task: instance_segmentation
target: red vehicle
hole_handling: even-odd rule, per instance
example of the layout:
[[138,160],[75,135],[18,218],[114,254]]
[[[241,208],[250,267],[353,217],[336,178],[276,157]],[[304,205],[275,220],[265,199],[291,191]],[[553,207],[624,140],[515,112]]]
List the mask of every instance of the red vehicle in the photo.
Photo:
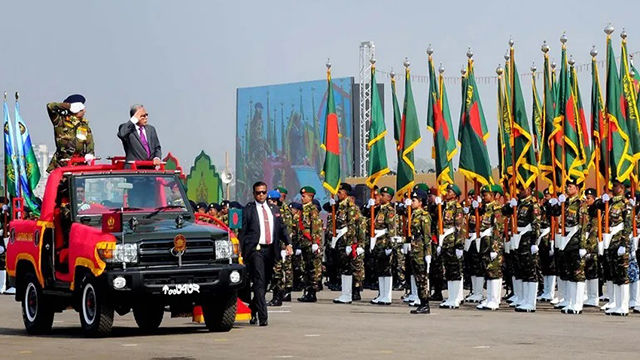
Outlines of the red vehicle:
[[40,217],[36,220],[13,220],[9,226],[9,243],[7,249],[7,268],[10,283],[16,287],[15,299],[22,303],[22,315],[27,332],[31,334],[45,333],[51,329],[55,313],[71,307],[78,312],[83,330],[89,336],[110,334],[115,312],[122,316],[132,310],[136,322],[142,330],[150,331],[160,327],[167,306],[173,317],[191,313],[194,306],[201,306],[207,328],[212,331],[227,331],[231,329],[236,315],[237,290],[242,288],[245,277],[245,267],[238,263],[237,248],[230,239],[230,233],[224,225],[215,226],[197,221],[188,201],[178,173],[154,168],[150,162],[135,162],[126,169],[124,158],[113,158],[109,164],[75,165],[56,169],[50,174],[43,199]]

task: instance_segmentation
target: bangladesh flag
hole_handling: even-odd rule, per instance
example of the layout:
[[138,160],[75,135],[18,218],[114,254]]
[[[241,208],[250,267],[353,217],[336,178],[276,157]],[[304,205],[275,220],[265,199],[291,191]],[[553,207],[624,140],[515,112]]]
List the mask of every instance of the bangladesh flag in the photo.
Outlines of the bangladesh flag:
[[545,53],[544,60],[544,66],[543,75],[544,79],[542,113],[542,139],[540,142],[540,156],[539,167],[543,179],[555,189],[561,188],[560,184],[561,176],[559,169],[554,166],[555,137],[551,136],[555,129],[554,125],[555,101],[553,79],[550,66],[548,54]]
[[448,185],[454,183],[452,160],[457,151],[456,141],[453,134],[453,130],[447,95],[442,74],[439,75],[439,86],[436,82],[435,70],[432,57],[429,55],[429,77],[430,81],[429,100],[427,120],[427,128],[434,133],[434,145],[432,153],[435,160],[437,181],[440,193],[443,193]]
[[[592,78],[591,101],[591,136],[594,146],[594,150],[592,154],[592,159],[590,163],[597,167],[597,172],[603,179],[606,178],[606,169],[604,160],[606,156],[605,150],[606,150],[605,146],[602,146],[602,141],[606,138],[605,123],[605,109],[599,79],[597,60],[594,56],[592,59]],[[596,165],[596,152],[599,152],[599,161]]]
[[571,76],[572,90],[575,96],[576,106],[576,111],[578,130],[579,144],[579,154],[581,161],[583,164],[583,170],[585,177],[588,176],[590,164],[591,165],[592,156],[592,149],[589,140],[589,135],[587,131],[586,115],[585,114],[581,95],[578,84],[578,77],[575,69],[572,65],[571,70]]
[[473,60],[470,59],[468,63],[466,86],[462,103],[463,107],[458,134],[458,141],[461,145],[459,170],[468,180],[477,180],[481,185],[493,184],[490,161],[488,154],[486,141],[489,135],[483,110],[480,99],[473,68]]
[[632,152],[635,162],[640,161],[640,117],[638,113],[637,98],[637,92],[635,87],[634,80],[630,73],[630,69],[628,59],[627,46],[626,39],[622,39],[622,44],[620,65],[620,78],[622,82],[622,88],[624,99],[623,109],[627,119],[629,134],[632,148]]
[[402,198],[404,194],[412,189],[414,182],[415,171],[413,150],[421,140],[418,119],[411,86],[410,71],[406,66],[405,77],[405,95],[403,112],[400,124],[398,147],[398,164],[396,184],[397,189],[396,194],[398,198]]
[[606,107],[609,129],[607,143],[608,152],[610,163],[611,179],[616,179],[623,181],[629,179],[634,167],[634,162],[632,150],[632,145],[624,112],[624,98],[620,79],[617,72],[615,61],[615,57],[612,46],[610,37],[607,37],[607,61],[608,65],[607,72]]
[[368,142],[367,146],[369,153],[369,163],[368,172],[369,176],[366,181],[368,187],[373,188],[376,184],[381,176],[386,175],[390,171],[387,165],[387,161],[385,143],[385,137],[387,133],[384,118],[384,114],[380,97],[378,91],[375,76],[375,66],[372,66],[371,73],[371,119]]
[[512,173],[511,140],[511,118],[509,106],[509,102],[506,90],[504,86],[505,79],[501,76],[499,76],[498,81],[498,127],[499,133],[497,137],[498,139],[499,163],[500,177],[503,183],[508,184]]
[[326,151],[325,159],[321,176],[324,176],[323,186],[333,195],[337,193],[340,182],[340,161],[339,138],[339,132],[338,119],[335,107],[334,94],[330,71],[328,69],[327,74],[328,87],[327,92],[326,121],[324,138],[326,139],[322,146]]
[[543,118],[542,107],[536,84],[535,74],[532,74],[532,92],[533,96],[532,117],[532,127],[534,135],[536,147],[537,152],[538,152],[536,160],[539,162],[539,154],[541,145],[541,141],[543,134]]
[[14,146],[14,137],[15,135],[11,121],[8,107],[6,99],[3,104],[4,116],[3,120],[4,138],[4,149],[6,181],[6,192],[11,197],[16,197],[19,193],[17,184],[18,184],[16,177],[17,176],[18,168],[16,160],[17,156]]

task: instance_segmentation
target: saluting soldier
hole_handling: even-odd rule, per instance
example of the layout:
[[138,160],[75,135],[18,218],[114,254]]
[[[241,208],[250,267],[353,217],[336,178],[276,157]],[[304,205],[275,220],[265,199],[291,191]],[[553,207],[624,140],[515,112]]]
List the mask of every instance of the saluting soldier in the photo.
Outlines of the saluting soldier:
[[303,208],[298,223],[298,237],[300,238],[303,261],[305,265],[305,294],[297,300],[301,302],[317,302],[316,294],[321,280],[322,268],[321,237],[322,239],[322,221],[319,215],[318,207],[313,202],[316,192],[314,188],[310,186],[304,186],[300,191]]
[[[439,236],[438,241],[437,254],[442,255],[445,271],[445,278],[447,281],[448,295],[448,299],[439,306],[442,308],[458,308],[463,300],[463,258],[464,240],[466,237],[466,230],[464,227],[463,209],[459,202],[459,198],[461,194],[460,188],[454,184],[448,185],[442,212],[439,216],[442,216],[444,233]],[[437,205],[443,203],[440,198],[436,197],[435,201]]]
[[94,144],[92,132],[88,122],[84,117],[86,112],[85,105],[86,98],[79,94],[69,95],[62,103],[53,102],[47,104],[47,111],[50,119],[54,127],[54,135],[56,147],[56,151],[52,157],[46,172],[50,172],[56,168],[67,165],[63,160],[75,157],[84,157],[86,161],[90,161],[94,159]]
[[350,184],[345,183],[341,183],[337,194],[338,200],[336,214],[336,236],[331,237],[331,248],[336,249],[339,256],[338,261],[338,267],[341,278],[341,295],[332,302],[342,304],[350,304],[352,301],[353,287],[353,275],[354,269],[353,258],[354,252],[357,257],[358,240],[357,235],[360,222],[360,214],[358,208],[349,196],[353,190]]
[[375,234],[370,240],[370,247],[373,249],[372,254],[375,260],[375,271],[378,277],[379,296],[371,300],[371,304],[390,305],[392,301],[392,287],[393,283],[392,272],[392,256],[396,234],[396,216],[395,209],[391,202],[395,192],[391,187],[384,186],[380,190],[380,206],[374,214],[375,218]]
[[410,260],[412,276],[416,284],[418,296],[419,307],[411,312],[413,314],[430,314],[429,297],[429,268],[431,261],[431,218],[428,212],[424,211],[424,206],[427,205],[428,195],[424,190],[416,189],[411,196],[411,206],[412,210],[411,217],[411,232],[410,245],[408,248],[408,253]]
[[[479,209],[480,216],[480,254],[484,265],[485,273],[482,278],[487,280],[487,295],[486,300],[482,301],[476,308],[482,310],[497,310],[500,306],[502,287],[502,273],[504,242],[504,222],[502,214],[502,205],[495,199],[498,194],[503,195],[503,191],[500,185],[486,185],[481,188],[482,201],[482,205]],[[475,229],[471,229],[468,231],[475,231]]]

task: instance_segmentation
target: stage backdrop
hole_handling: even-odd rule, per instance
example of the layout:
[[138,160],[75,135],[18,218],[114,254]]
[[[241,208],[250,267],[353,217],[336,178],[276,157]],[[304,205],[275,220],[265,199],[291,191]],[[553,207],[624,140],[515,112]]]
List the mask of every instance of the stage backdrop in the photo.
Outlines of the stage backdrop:
[[[295,198],[300,187],[308,185],[314,186],[319,194],[315,197],[322,203],[328,200],[328,196],[322,187],[322,180],[319,176],[324,159],[324,152],[319,145],[323,144],[326,114],[327,80],[314,81],[237,89],[236,197],[238,201],[245,202],[251,199],[251,187],[254,182],[261,180],[266,182],[269,188],[284,186],[289,190],[289,199]],[[340,145],[342,178],[353,176],[354,164],[353,87],[353,77],[333,79],[333,84],[341,137]]]

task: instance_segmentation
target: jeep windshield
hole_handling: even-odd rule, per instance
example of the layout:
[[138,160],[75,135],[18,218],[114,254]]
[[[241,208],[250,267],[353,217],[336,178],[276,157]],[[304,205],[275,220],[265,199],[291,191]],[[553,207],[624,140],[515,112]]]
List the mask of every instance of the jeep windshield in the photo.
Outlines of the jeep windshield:
[[74,177],[72,193],[76,211],[79,216],[99,215],[121,208],[126,212],[147,213],[152,213],[160,209],[167,213],[183,213],[189,209],[184,190],[178,177],[173,175],[143,174],[136,174],[126,175],[119,174],[115,175],[100,175],[78,176]]

